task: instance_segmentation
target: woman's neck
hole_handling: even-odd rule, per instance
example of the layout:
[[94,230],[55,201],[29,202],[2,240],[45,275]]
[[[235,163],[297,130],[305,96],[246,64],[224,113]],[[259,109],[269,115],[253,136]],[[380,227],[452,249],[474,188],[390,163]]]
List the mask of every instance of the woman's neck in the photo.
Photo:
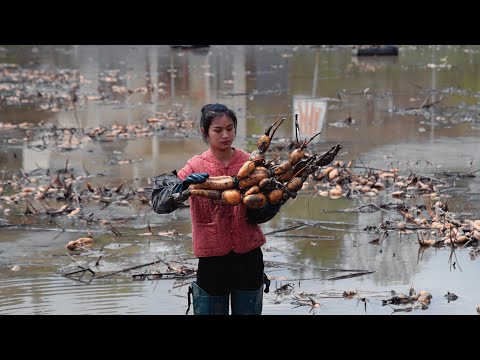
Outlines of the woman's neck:
[[230,148],[225,150],[222,150],[211,147],[210,149],[212,153],[220,162],[226,166],[227,166],[233,156],[234,152],[234,148]]

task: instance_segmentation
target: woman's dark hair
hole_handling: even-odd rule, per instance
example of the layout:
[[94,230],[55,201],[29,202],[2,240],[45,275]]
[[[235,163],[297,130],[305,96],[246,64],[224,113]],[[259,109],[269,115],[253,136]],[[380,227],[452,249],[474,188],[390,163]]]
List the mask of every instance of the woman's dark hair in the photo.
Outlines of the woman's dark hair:
[[202,133],[203,140],[208,144],[207,137],[208,132],[210,126],[213,119],[219,116],[225,115],[232,119],[236,133],[237,125],[237,118],[235,112],[222,104],[216,103],[214,104],[208,104],[204,106],[201,111],[200,128],[205,128],[205,133]]

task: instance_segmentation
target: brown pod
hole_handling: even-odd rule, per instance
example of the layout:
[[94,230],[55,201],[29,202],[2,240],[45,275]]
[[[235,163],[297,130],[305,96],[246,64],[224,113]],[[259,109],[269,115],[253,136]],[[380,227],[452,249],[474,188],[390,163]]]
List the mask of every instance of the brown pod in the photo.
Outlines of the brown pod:
[[287,192],[285,191],[283,195],[283,202],[285,202],[290,198],[295,199],[297,196],[297,192]]
[[284,191],[285,190],[279,189],[274,189],[266,194],[267,199],[270,204],[276,204],[282,200],[283,199]]
[[293,176],[294,175],[294,171],[291,169],[286,172],[280,175],[281,176],[276,176],[276,179],[281,182],[285,182],[290,180]]
[[248,195],[243,197],[243,202],[248,208],[257,209],[261,208],[265,206],[267,202],[267,200],[266,196],[262,193],[257,193],[259,194],[254,194]]
[[281,182],[285,182],[291,179],[295,173],[294,172],[292,168],[285,173],[278,176],[275,176],[276,179]]
[[296,192],[298,191],[302,188],[304,181],[304,179],[299,177],[295,177],[288,182],[287,185],[288,190],[292,192]]
[[274,175],[279,175],[283,174],[292,169],[292,165],[290,161],[287,160],[282,162],[281,163],[273,168],[274,170]]
[[271,177],[267,177],[269,178],[262,179],[259,184],[259,186],[261,189],[265,189],[274,188],[276,185],[276,179]]
[[[256,186],[253,186],[249,189],[246,191],[244,195],[247,196],[245,195],[255,194],[260,192],[260,186],[258,185],[254,185]],[[265,179],[260,182],[262,183]]]
[[260,137],[257,142],[257,147],[259,151],[263,153],[267,151],[275,133],[278,128],[282,123],[285,119],[286,118],[279,118],[270,126],[266,129],[265,133],[261,136]]
[[220,200],[222,196],[221,192],[217,190],[197,189],[190,189],[188,190],[191,196],[198,196],[207,198],[213,200]]
[[298,148],[294,150],[293,150],[289,157],[289,160],[292,166],[296,164],[301,160],[302,160],[305,154],[303,150],[299,148]]
[[264,167],[256,167],[254,171],[250,174],[250,176],[246,178],[239,181],[239,187],[240,189],[244,189],[249,188],[260,183],[260,181],[268,177],[268,170]]
[[189,187],[190,190],[198,189],[215,190],[222,191],[235,188],[234,178],[231,176],[214,176],[206,179],[205,183],[195,184],[191,184]]
[[250,161],[254,161],[255,165],[258,166],[262,166],[264,165],[266,160],[266,156],[265,153],[262,153],[258,150],[256,150],[252,152],[249,158]]
[[68,242],[65,247],[69,250],[76,250],[79,248],[92,246],[94,241],[93,238],[87,237],[83,238],[80,238],[76,240]]
[[240,169],[237,174],[237,179],[240,180],[245,178],[251,174],[254,171],[255,167],[255,162],[251,160],[249,160],[245,162]]
[[227,190],[223,191],[221,195],[221,199],[224,204],[232,205],[235,206],[241,203],[242,199],[242,196],[239,190],[235,189],[230,189],[232,190]]
[[333,170],[329,172],[328,176],[329,180],[332,180],[338,176],[339,176],[339,172],[338,169],[334,168]]
[[257,142],[257,146],[259,151],[264,152],[267,150],[268,150],[271,140],[269,136],[264,134],[265,135],[260,136],[259,140]]

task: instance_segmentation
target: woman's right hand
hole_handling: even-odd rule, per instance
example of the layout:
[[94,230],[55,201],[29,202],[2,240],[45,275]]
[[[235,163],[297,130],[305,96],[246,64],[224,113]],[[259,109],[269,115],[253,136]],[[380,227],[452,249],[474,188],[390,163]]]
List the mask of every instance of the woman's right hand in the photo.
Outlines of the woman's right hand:
[[184,179],[182,183],[176,185],[174,189],[173,190],[174,193],[183,191],[187,189],[188,189],[189,185],[191,184],[195,184],[204,183],[210,175],[207,173],[193,173],[191,174],[190,174]]

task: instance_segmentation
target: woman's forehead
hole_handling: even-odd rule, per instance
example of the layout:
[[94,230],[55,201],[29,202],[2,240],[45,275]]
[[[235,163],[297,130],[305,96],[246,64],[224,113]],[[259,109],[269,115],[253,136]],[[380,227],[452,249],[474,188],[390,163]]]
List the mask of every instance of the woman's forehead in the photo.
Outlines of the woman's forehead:
[[234,124],[233,120],[225,114],[214,118],[211,123],[211,127],[226,127]]

